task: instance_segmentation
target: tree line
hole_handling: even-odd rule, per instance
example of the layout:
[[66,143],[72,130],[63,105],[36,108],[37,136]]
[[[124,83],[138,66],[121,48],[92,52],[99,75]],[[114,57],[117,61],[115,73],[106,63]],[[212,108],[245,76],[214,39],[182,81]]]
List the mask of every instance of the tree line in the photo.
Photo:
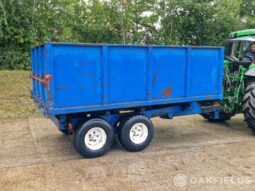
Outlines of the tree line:
[[219,45],[228,38],[230,32],[237,30],[251,28],[255,28],[255,0],[0,0],[0,69],[30,69],[30,48],[48,41],[67,41],[89,43],[105,43],[138,44],[143,43],[169,45]]

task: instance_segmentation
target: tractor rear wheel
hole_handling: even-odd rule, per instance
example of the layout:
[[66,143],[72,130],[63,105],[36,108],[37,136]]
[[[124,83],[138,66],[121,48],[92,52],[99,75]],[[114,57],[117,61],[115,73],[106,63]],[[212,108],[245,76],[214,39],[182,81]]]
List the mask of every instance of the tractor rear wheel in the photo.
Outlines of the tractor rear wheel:
[[246,122],[249,128],[251,128],[254,133],[255,133],[255,82],[251,82],[253,83],[249,83],[246,89],[245,96],[244,94],[243,100],[242,109],[244,116]]

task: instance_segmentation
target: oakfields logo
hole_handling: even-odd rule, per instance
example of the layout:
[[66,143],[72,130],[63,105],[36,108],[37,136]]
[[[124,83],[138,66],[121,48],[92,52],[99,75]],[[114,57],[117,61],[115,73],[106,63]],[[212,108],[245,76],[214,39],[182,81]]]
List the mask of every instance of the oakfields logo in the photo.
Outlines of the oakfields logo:
[[212,177],[214,176],[206,177],[197,177],[193,176],[187,177],[186,175],[182,174],[177,174],[174,178],[174,185],[177,187],[183,187],[187,185],[188,184],[237,184],[241,185],[246,184],[251,184],[252,182],[251,178],[249,177],[244,176],[240,177]]
[[187,181],[187,176],[183,174],[177,174],[174,178],[174,185],[178,187],[184,187],[187,183],[188,179]]

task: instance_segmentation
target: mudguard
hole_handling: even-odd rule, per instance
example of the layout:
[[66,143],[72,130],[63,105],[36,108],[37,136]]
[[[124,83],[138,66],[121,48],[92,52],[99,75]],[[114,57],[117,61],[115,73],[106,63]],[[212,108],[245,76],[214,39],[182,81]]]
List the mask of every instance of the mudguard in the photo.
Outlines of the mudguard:
[[245,76],[254,77],[255,77],[255,68],[250,68],[252,69],[247,69],[249,70],[245,72]]

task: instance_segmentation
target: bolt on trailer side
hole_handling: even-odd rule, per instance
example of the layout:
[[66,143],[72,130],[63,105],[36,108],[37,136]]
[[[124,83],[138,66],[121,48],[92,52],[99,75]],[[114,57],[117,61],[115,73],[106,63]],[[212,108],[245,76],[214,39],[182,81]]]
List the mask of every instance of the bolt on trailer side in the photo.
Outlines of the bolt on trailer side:
[[[158,116],[165,118],[170,118],[177,116],[207,112],[218,109],[212,105],[202,104],[208,101],[213,102],[222,98],[223,57],[224,53],[223,48],[207,47],[191,47],[157,46],[116,45],[96,44],[52,43],[46,43],[45,45],[38,47],[32,49],[32,56],[33,88],[32,92],[35,102],[43,113],[49,116],[55,122],[62,132],[67,133],[76,130],[82,121],[92,120],[94,118],[100,118],[107,122],[113,130],[133,116],[138,115],[144,116],[148,118]],[[104,126],[104,124],[98,121],[96,122]],[[146,125],[151,126],[147,120]],[[146,120],[141,117],[141,121]]]

